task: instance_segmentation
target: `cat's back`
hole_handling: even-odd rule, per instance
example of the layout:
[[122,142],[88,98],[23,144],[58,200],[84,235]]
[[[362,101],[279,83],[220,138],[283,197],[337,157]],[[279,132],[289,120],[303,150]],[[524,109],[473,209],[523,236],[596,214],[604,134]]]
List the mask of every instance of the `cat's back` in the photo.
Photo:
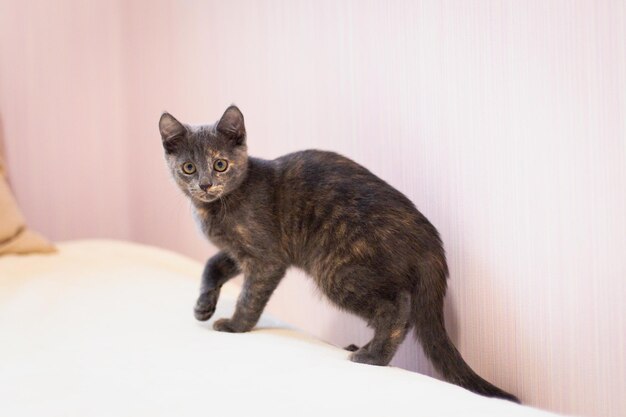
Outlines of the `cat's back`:
[[355,176],[361,179],[374,180],[380,180],[367,169],[346,157],[334,152],[310,149],[296,152],[288,154],[276,159],[277,166],[282,180],[295,182],[302,187],[311,187],[316,188],[320,186],[333,185],[339,185],[345,180]]
[[283,192],[285,197],[308,197],[318,204],[327,203],[340,208],[356,198],[362,209],[375,208],[386,205],[385,201],[378,199],[384,197],[391,200],[386,200],[391,206],[407,209],[411,212],[415,210],[413,204],[401,193],[361,165],[335,152],[316,150],[305,150],[285,155],[275,160],[277,169],[279,190]]
[[332,252],[336,253],[343,248],[360,248],[369,253],[383,255],[387,248],[402,246],[407,250],[413,251],[425,233],[429,235],[436,232],[408,198],[359,164],[334,152],[314,150],[307,150],[289,154],[275,160],[277,173],[276,182],[276,207],[281,223],[285,247],[289,251],[294,262],[306,268],[308,260],[326,256]]

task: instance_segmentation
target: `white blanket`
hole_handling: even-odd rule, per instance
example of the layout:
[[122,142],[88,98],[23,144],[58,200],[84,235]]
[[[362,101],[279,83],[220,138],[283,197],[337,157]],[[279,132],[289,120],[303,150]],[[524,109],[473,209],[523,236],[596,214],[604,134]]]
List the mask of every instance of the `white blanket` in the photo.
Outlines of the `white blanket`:
[[[550,414],[497,399],[488,399],[426,376],[391,367],[378,367],[356,364],[347,360],[348,352],[319,341],[266,316],[252,333],[230,334],[212,331],[210,323],[197,323],[192,314],[202,266],[196,262],[167,251],[135,244],[107,241],[78,241],[59,244],[59,254],[0,257],[0,416],[250,416],[254,415],[285,416],[540,416]],[[214,318],[231,316],[236,295],[236,288],[225,286]]]

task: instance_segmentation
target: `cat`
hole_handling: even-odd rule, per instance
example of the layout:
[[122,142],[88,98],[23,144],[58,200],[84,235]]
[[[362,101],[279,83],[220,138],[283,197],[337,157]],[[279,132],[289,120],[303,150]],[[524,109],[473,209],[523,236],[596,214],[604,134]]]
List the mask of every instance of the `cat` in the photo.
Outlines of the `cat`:
[[295,152],[270,161],[248,156],[243,113],[235,106],[229,106],[217,123],[199,126],[184,124],[165,111],[160,118],[159,127],[167,164],[176,183],[192,202],[195,217],[202,231],[221,251],[207,261],[203,273],[200,293],[194,312],[197,320],[206,321],[213,316],[222,284],[242,272],[246,275],[233,317],[215,320],[214,330],[226,332],[247,332],[254,327],[271,295],[290,266],[299,267],[312,277],[322,293],[339,308],[361,316],[374,331],[374,337],[363,347],[349,345],[351,361],[373,365],[387,365],[412,327],[427,356],[446,380],[479,394],[519,402],[517,398],[482,379],[464,361],[447,334],[444,326],[443,307],[448,271],[443,245],[437,230],[416,208],[408,198],[360,165],[336,153],[314,150]]

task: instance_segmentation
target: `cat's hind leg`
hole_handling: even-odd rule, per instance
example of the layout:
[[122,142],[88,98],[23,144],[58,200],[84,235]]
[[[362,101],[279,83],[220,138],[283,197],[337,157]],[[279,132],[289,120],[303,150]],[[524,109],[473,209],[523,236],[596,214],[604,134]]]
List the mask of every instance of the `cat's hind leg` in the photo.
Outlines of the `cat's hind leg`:
[[372,339],[368,344],[353,352],[350,356],[350,360],[354,362],[383,366],[388,364],[392,359],[400,344],[405,338],[407,333],[410,328],[410,318],[411,298],[408,292],[404,291],[398,295],[395,302],[379,300],[378,304],[369,321],[369,326],[374,329],[374,335]]

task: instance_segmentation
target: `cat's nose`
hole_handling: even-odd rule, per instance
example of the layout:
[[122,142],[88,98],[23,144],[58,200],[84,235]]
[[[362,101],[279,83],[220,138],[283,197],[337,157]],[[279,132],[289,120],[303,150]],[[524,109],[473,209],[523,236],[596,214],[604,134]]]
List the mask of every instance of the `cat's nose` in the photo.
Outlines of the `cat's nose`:
[[206,183],[201,183],[199,184],[199,188],[201,188],[205,193],[212,185],[212,183],[208,182],[204,182]]

